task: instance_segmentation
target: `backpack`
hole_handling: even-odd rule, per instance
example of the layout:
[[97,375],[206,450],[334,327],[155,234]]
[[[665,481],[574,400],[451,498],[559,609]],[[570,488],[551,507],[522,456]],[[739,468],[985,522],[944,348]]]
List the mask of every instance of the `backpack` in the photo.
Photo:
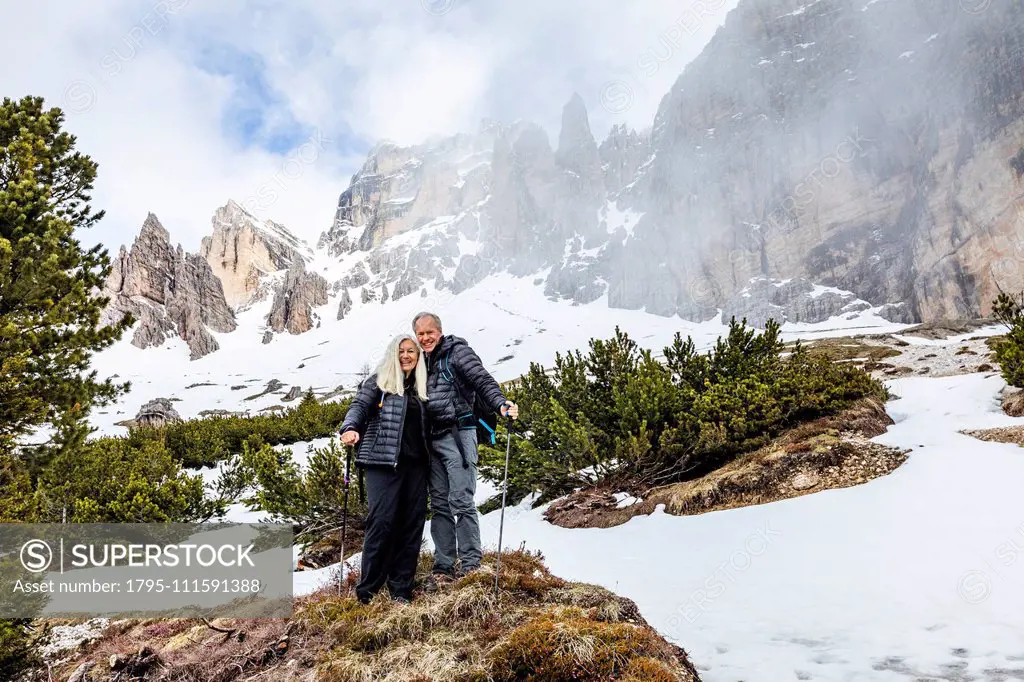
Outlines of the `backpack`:
[[451,370],[449,364],[450,349],[437,361],[441,378],[454,385],[457,392],[465,404],[469,407],[470,411],[461,415],[455,415],[459,421],[466,417],[470,417],[475,421],[477,442],[493,445],[496,443],[496,431],[499,414],[483,401],[479,395],[474,391],[472,400],[467,400],[461,389],[461,386]]

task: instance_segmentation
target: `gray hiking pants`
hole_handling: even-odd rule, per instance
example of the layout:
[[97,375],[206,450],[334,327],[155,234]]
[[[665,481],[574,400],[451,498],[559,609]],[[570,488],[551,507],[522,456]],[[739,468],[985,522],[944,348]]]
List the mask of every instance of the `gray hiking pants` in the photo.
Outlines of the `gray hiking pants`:
[[461,570],[466,571],[479,567],[482,554],[478,514],[474,500],[476,486],[478,455],[475,429],[458,431],[466,456],[466,464],[452,434],[448,433],[432,441],[429,486],[431,512],[430,531],[435,550],[433,571],[453,571],[457,555],[461,562]]

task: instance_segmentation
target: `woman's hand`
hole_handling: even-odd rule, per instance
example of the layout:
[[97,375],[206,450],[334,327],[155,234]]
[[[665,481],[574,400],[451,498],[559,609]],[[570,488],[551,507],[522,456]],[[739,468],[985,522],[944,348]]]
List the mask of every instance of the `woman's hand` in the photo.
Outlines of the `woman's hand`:
[[501,410],[502,416],[511,416],[513,420],[518,418],[518,407],[515,403],[511,401],[507,401]]
[[350,430],[341,434],[341,441],[344,445],[349,446],[354,446],[359,440],[359,435],[355,430]]

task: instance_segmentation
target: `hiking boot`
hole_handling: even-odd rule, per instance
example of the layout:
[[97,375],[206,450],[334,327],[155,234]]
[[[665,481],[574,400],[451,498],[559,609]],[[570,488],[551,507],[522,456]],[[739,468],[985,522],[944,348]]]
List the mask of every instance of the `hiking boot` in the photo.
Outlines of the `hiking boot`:
[[456,577],[454,572],[442,571],[432,571],[424,581],[423,590],[426,593],[434,593],[438,591],[440,587],[451,583]]
[[475,572],[479,570],[481,566],[477,565],[478,566],[472,566],[464,569],[460,567],[455,573],[455,578],[462,578]]
[[392,601],[397,604],[406,605],[411,604],[411,599],[402,595],[397,596],[393,597]]

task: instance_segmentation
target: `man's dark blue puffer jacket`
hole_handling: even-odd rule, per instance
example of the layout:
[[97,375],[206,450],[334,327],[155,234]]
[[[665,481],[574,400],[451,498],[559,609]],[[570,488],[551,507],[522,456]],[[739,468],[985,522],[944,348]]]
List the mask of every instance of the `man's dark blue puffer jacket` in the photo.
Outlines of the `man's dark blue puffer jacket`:
[[[411,395],[383,394],[376,382],[376,374],[372,374],[362,383],[338,432],[354,430],[361,434],[357,445],[356,464],[363,466],[397,466],[402,444],[404,426],[408,400],[418,399]],[[427,439],[425,420],[421,419],[420,424],[423,431],[423,441]]]
[[[426,358],[428,372],[427,387],[428,401],[426,405],[432,432],[439,433],[449,431],[458,421],[459,416],[470,412],[474,393],[479,394],[485,403],[498,413],[507,400],[497,382],[485,368],[479,357],[463,338],[446,334]],[[475,423],[470,420],[465,423],[465,428],[475,428]],[[449,377],[454,377],[456,383],[449,382]]]

